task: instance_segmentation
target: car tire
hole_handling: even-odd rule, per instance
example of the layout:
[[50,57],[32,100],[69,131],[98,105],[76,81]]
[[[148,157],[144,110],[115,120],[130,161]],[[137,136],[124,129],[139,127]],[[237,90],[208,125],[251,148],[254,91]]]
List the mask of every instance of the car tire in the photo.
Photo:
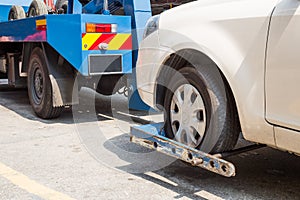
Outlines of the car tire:
[[48,10],[47,7],[43,1],[39,0],[33,0],[29,7],[28,12],[28,17],[32,17],[42,15],[48,14]]
[[30,58],[27,81],[28,87],[28,93],[29,99],[34,111],[38,117],[45,119],[50,119],[59,117],[64,107],[53,107],[53,99],[52,87],[47,67],[45,58],[42,50],[39,46],[33,49]]
[[8,21],[20,19],[26,18],[26,15],[24,10],[22,6],[14,5],[13,5],[10,10],[9,13],[8,17]]
[[178,73],[173,74],[171,79],[168,84],[164,103],[165,113],[165,123],[164,127],[167,137],[174,139],[189,146],[208,153],[217,153],[232,150],[236,143],[240,132],[239,123],[234,103],[227,90],[218,70],[212,72],[211,69],[198,66],[202,69],[196,69],[190,66],[191,67],[185,67],[179,70]]

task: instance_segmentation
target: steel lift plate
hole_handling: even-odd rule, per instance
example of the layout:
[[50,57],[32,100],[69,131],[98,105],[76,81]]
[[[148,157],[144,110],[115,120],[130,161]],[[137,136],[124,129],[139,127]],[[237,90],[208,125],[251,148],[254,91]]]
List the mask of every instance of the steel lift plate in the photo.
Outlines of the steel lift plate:
[[189,163],[194,166],[200,167],[202,168],[221,175],[226,177],[230,177],[235,176],[235,166],[231,163],[221,158],[221,154],[215,155],[211,155],[177,142],[173,140],[166,137],[163,128],[163,123],[158,123],[154,124],[150,124],[132,127],[131,128],[131,142],[138,144],[147,148],[152,149],[165,154]]

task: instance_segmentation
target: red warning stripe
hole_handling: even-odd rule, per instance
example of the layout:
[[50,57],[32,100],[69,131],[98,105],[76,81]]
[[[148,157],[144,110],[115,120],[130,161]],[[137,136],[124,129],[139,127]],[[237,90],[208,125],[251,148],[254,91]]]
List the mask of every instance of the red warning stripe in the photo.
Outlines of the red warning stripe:
[[107,49],[105,50],[132,50],[132,38],[131,34],[127,33],[83,33],[82,36],[82,50],[86,51],[87,50],[99,50],[99,46],[102,42],[107,44]]
[[119,50],[131,50],[132,48],[132,37],[130,34],[130,36],[120,48]]
[[105,43],[109,44],[109,42],[113,39],[116,34],[102,34],[96,41],[89,49],[90,50],[99,50],[99,44],[101,43]]

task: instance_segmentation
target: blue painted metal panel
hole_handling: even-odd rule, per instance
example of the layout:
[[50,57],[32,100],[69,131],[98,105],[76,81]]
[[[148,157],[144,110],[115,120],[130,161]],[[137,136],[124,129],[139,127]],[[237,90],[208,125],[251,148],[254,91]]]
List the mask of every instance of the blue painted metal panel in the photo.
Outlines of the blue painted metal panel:
[[82,56],[81,33],[81,15],[46,15],[47,25],[47,40],[50,45],[61,55],[77,69],[79,69],[82,63],[81,54]]
[[82,7],[81,3],[77,0],[71,0],[73,1],[68,1],[68,9],[67,13],[70,14],[82,14]]
[[3,22],[8,20],[8,16],[11,6],[12,5],[1,5],[0,8],[0,22]]
[[30,18],[18,20],[16,20],[8,22],[2,22],[0,25],[0,42],[2,41],[7,42],[5,41],[16,42],[23,42],[23,41],[27,42],[32,41],[37,42],[42,41],[46,41],[46,32],[44,31],[38,31],[36,28],[36,20],[45,19],[45,16],[41,16],[34,18]]
[[148,124],[139,126],[135,126],[135,127],[131,129],[131,135],[135,136],[139,138],[148,138],[152,136],[152,135],[157,136],[161,136],[166,137],[165,133],[163,129],[164,125],[163,123],[155,123],[153,124]]
[[77,15],[73,14],[71,15],[46,15],[47,23],[47,40],[50,45],[61,55],[69,62],[83,75],[88,76],[88,55],[92,54],[103,55],[108,54],[110,55],[115,54],[119,54],[123,55],[122,62],[123,60],[123,73],[130,73],[132,70],[132,56],[131,51],[125,50],[114,51],[110,50],[104,51],[82,51],[82,34],[85,33],[85,22],[94,23],[118,24],[118,33],[130,33],[131,31],[130,17],[126,16],[115,16],[93,15],[86,14],[82,15]]
[[[117,33],[131,33],[131,17],[127,16],[115,16],[109,15],[111,16],[103,15],[93,15],[86,14],[82,15],[82,33],[86,32],[85,28],[85,23],[98,23],[113,24],[118,24]],[[80,72],[85,75],[87,75],[87,69],[83,66],[86,66],[88,62],[88,55],[92,54],[103,55],[123,55],[122,60],[123,64],[123,73],[131,73],[132,71],[132,51],[124,50],[110,50],[102,51],[99,50],[95,51],[83,51],[83,64],[80,69]]]

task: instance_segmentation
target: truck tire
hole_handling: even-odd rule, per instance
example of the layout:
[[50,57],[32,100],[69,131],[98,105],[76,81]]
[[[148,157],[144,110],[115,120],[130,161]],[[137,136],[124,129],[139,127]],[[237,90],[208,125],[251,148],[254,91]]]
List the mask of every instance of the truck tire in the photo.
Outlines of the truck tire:
[[52,86],[50,80],[45,58],[42,50],[39,46],[33,49],[30,57],[28,73],[28,78],[27,82],[28,86],[28,93],[29,99],[34,111],[38,117],[45,119],[50,119],[58,117],[61,113],[64,107],[53,107],[53,99]]
[[68,0],[57,0],[55,4],[55,8],[58,13],[61,14],[66,14],[67,12],[68,4]]
[[233,149],[238,139],[240,131],[238,117],[235,108],[234,102],[230,96],[221,77],[202,67],[204,69],[198,70],[192,67],[184,67],[178,71],[179,73],[171,77],[166,94],[164,103],[166,124],[165,122],[165,129],[167,137],[174,139],[191,147],[196,148],[208,153],[217,153],[227,151]]
[[14,20],[26,18],[26,15],[24,10],[23,7],[17,5],[13,5],[10,10],[8,17],[9,22],[10,20]]
[[39,0],[33,0],[31,4],[30,5],[28,12],[28,17],[30,17],[42,15],[48,14],[48,10],[47,7],[43,1]]

